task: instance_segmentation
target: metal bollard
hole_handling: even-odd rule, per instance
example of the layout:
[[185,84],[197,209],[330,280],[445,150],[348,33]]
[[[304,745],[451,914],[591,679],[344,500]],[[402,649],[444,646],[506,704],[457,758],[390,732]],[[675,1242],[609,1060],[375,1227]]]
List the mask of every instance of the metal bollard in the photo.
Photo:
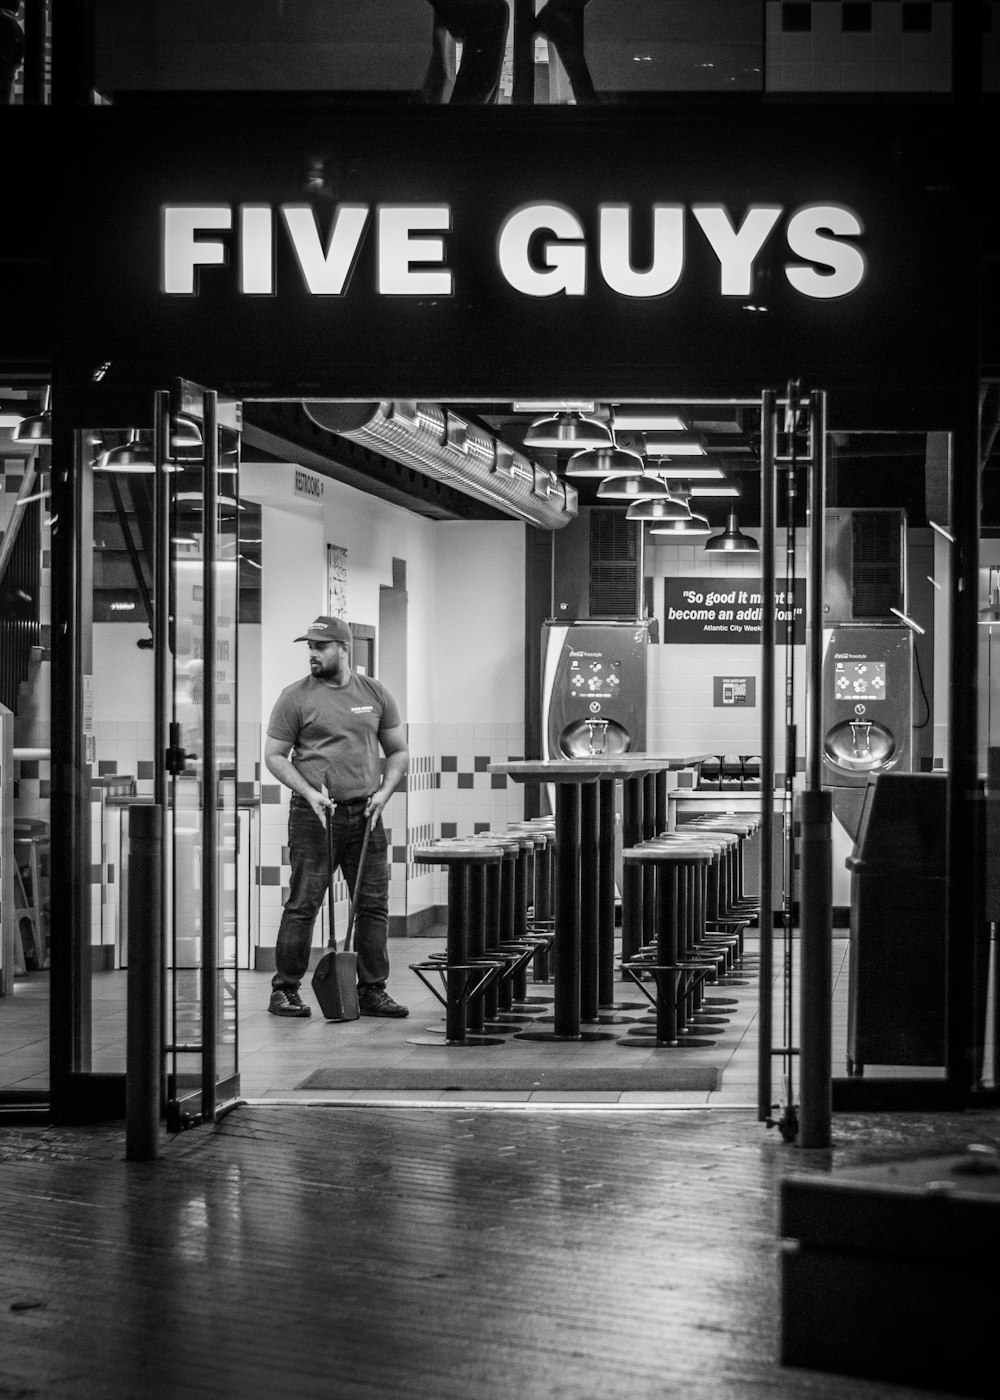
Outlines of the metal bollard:
[[832,922],[832,797],[828,791],[805,791],[798,796],[801,827],[800,870],[801,934],[800,1055],[800,1104],[798,1146],[805,1148],[827,1147],[831,1144],[832,1090],[831,1080]]
[[159,805],[136,806],[129,808],[129,860],[127,1021],[126,1044],[126,1159],[131,1160],[153,1160],[159,1155],[160,1117],[162,1086],[161,1044],[162,946],[160,889],[163,812]]

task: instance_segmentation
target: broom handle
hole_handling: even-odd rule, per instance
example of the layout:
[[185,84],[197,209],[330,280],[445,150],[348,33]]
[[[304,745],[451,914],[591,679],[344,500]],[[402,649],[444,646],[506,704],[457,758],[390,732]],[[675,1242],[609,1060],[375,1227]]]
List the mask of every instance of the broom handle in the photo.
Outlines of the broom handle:
[[344,943],[344,950],[349,952],[354,923],[357,900],[364,872],[370,833],[372,825],[372,819],[366,818],[363,840],[353,894],[350,904],[348,925]]
[[334,839],[332,827],[332,812],[327,812],[326,829],[328,874],[327,884],[328,888],[328,911],[329,933],[328,946],[334,952],[337,948],[334,920],[334,897],[333,888],[334,868],[333,859]]

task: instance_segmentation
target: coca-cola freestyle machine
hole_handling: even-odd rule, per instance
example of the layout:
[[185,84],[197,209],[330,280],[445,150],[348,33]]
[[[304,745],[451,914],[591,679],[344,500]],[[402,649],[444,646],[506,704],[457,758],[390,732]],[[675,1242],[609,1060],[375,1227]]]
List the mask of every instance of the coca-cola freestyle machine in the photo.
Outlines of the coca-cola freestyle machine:
[[852,850],[858,830],[868,776],[888,771],[911,772],[912,766],[912,634],[908,628],[896,625],[844,623],[824,629],[822,766],[823,784],[832,794],[834,905],[850,903],[849,879],[843,863]]
[[549,622],[543,627],[542,714],[543,758],[548,759],[644,751],[646,742],[647,656],[650,623],[646,620],[622,622],[610,621]]

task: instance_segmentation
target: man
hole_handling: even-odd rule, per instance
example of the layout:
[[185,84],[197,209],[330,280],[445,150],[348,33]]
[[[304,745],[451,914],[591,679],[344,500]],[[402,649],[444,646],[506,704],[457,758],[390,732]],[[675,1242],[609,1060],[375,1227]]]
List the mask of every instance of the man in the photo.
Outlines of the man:
[[[312,1009],[302,1001],[298,988],[308,967],[315,918],[326,896],[328,877],[327,823],[333,828],[333,864],[340,867],[353,893],[366,824],[370,829],[366,863],[356,901],[355,942],[361,1015],[404,1018],[409,1012],[388,994],[388,860],[381,810],[408,770],[408,754],[405,733],[395,700],[377,680],[352,672],[350,661],[351,634],[347,622],[320,615],[296,641],[307,642],[311,675],[283,689],[270,716],[264,754],[266,769],[292,791],[289,820],[291,871],[290,896],[284,907],[276,944],[276,969],[269,1006],[270,1014],[286,1017],[309,1017]],[[378,750],[385,754],[384,774]]]

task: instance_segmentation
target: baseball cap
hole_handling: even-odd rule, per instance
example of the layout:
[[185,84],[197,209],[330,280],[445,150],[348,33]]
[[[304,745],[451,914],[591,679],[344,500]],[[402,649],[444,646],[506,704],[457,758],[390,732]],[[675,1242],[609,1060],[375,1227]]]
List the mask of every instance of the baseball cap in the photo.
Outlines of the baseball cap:
[[295,642],[306,641],[320,642],[331,641],[343,643],[350,645],[352,641],[352,635],[348,623],[342,619],[326,616],[318,616],[309,626],[303,635],[295,638]]

